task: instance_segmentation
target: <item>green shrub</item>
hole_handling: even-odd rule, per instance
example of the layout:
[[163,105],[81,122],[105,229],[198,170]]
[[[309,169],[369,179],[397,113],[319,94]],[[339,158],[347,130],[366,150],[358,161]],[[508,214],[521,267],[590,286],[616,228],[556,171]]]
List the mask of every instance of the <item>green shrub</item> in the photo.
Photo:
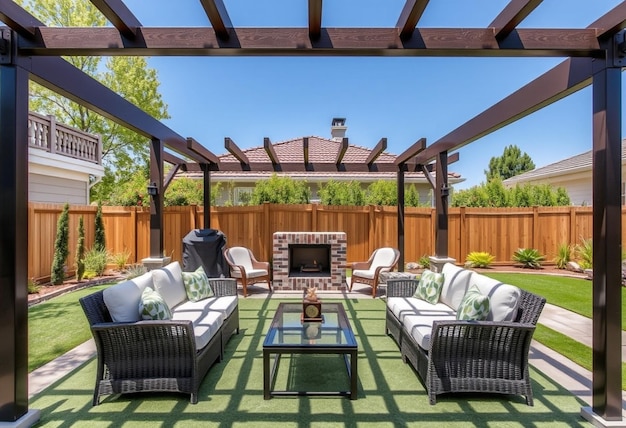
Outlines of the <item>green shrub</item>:
[[422,267],[426,268],[430,268],[430,259],[428,255],[424,255],[419,258],[418,262]]
[[52,284],[58,285],[62,284],[65,278],[66,266],[65,267],[66,260],[69,254],[68,242],[69,238],[69,204],[66,203],[58,220],[55,240],[53,261],[51,271],[51,280]]
[[106,248],[105,233],[103,220],[102,213],[102,206],[99,201],[95,217],[95,227],[94,244],[94,248],[101,250],[105,250]]
[[393,206],[397,205],[397,185],[395,181],[378,180],[369,185],[366,192],[366,204],[386,206]]
[[469,265],[469,267],[484,268],[489,267],[494,260],[495,260],[495,256],[494,256],[487,252],[478,252],[470,252],[467,256],[466,261],[466,265]]
[[76,255],[75,259],[76,271],[76,278],[79,282],[83,277],[85,269],[84,261],[85,253],[85,241],[84,222],[82,214],[79,218],[78,237]]
[[146,267],[140,264],[134,264],[127,267],[125,276],[127,279],[131,279],[139,276],[147,272],[147,271]]
[[27,286],[28,286],[28,294],[37,294],[41,288],[41,287],[37,281],[33,278],[29,278]]
[[331,179],[326,183],[321,185],[318,194],[321,204],[326,205],[352,205],[361,206],[365,204],[365,193],[359,182],[355,181],[343,182],[339,182]]
[[554,260],[557,268],[561,269],[565,269],[568,263],[571,259],[572,247],[568,244],[562,244],[558,247],[557,254]]
[[289,177],[285,176],[278,177],[275,173],[268,180],[261,180],[257,182],[251,196],[250,201],[252,205],[259,205],[265,202],[279,204],[305,204],[309,203],[310,197],[310,189],[305,181],[295,180]]
[[85,278],[88,278],[88,274],[92,274],[95,276],[102,276],[106,268],[109,256],[106,250],[101,250],[94,247],[89,250],[85,255]]
[[582,243],[576,246],[576,254],[579,261],[579,264],[582,269],[591,269],[593,265],[593,249],[592,238],[588,239],[582,239]]
[[129,251],[124,251],[122,252],[121,252],[110,255],[109,259],[111,263],[115,266],[118,271],[123,271],[125,268],[129,258],[130,258],[131,254]]
[[526,268],[540,268],[542,263],[545,259],[545,256],[541,255],[537,249],[529,249],[519,248],[513,255],[513,260],[518,263],[522,264]]

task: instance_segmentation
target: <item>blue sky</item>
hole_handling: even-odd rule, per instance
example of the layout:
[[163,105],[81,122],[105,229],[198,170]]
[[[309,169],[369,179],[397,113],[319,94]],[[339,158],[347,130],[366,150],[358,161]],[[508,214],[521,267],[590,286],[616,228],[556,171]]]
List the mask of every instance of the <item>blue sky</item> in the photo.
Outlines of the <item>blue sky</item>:
[[[152,57],[148,64],[157,69],[162,93],[172,117],[165,123],[181,135],[194,138],[216,154],[224,153],[224,137],[230,137],[243,149],[262,145],[264,136],[276,142],[304,136],[330,137],[330,124],[333,117],[345,117],[349,143],[372,148],[382,137],[388,138],[388,151],[397,155],[423,136],[430,144],[559,63],[563,58],[387,58],[374,57],[342,58],[315,57],[303,58],[263,57],[230,58],[226,57],[182,58]],[[460,160],[448,168],[467,179],[458,189],[482,183],[491,156],[501,156],[505,146],[514,144],[530,155],[538,167],[590,150],[592,138],[591,91],[588,87],[521,120],[460,149]],[[307,0],[223,0],[235,27],[307,27]],[[322,27],[390,27],[396,23],[405,0],[324,0]],[[519,26],[529,28],[583,28],[619,4],[620,0],[546,0]],[[487,27],[509,0],[438,0],[430,3],[418,26],[423,27]],[[126,0],[127,5],[145,26],[210,26],[199,2]]]

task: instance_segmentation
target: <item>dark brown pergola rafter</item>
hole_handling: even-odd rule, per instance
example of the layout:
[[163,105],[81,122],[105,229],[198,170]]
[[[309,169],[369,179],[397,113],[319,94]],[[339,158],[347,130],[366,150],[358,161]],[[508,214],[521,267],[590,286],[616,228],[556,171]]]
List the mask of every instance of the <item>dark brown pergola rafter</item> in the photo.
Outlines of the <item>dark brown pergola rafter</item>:
[[278,156],[271,142],[270,138],[266,137],[264,139],[264,148],[269,157],[274,169],[280,164]]
[[91,0],[91,1],[124,37],[131,39],[136,37],[138,29],[142,25],[139,21],[123,2],[122,0]]
[[425,10],[428,4],[429,0],[407,0],[403,8],[396,26],[399,30],[399,34],[400,38],[405,39],[411,37],[414,31],[416,26]]
[[335,166],[336,164],[338,166],[342,164],[342,161],[349,146],[348,140],[349,139],[344,137],[341,142],[340,145],[337,155],[335,159]]
[[137,39],[133,40],[124,39],[115,28],[102,27],[94,28],[71,28],[39,27],[37,40],[22,39],[18,45],[21,55],[56,56],[104,55],[161,56],[376,56],[480,56],[487,57],[568,56],[601,57],[604,53],[598,42],[595,29],[517,29],[514,36],[498,42],[492,28],[480,29],[434,28],[416,28],[410,37],[401,40],[397,28],[325,28],[318,40],[310,40],[308,28],[233,28],[227,41],[220,39],[211,28],[140,27]]
[[231,138],[225,136],[224,148],[229,152],[242,164],[246,166],[250,164],[250,162],[248,158],[245,154],[236,144]]
[[226,41],[230,38],[230,31],[233,27],[230,18],[222,0],[200,0],[201,3],[214,30],[215,34],[218,39]]
[[494,28],[495,36],[497,40],[503,40],[513,32],[519,23],[520,23],[544,0],[511,0],[510,2],[494,20],[489,26]]
[[318,40],[321,35],[322,9],[322,0],[308,0],[308,15],[309,37],[313,40]]
[[386,150],[387,146],[387,138],[381,138],[375,147],[373,148],[365,162],[370,168],[378,157]]

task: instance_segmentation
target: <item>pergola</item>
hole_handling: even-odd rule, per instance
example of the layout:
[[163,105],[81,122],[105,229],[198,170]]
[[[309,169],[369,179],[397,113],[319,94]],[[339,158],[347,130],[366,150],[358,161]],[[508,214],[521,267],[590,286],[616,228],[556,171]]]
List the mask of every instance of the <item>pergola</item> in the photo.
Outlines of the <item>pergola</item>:
[[[608,422],[622,420],[621,366],[621,72],[626,63],[626,0],[584,29],[524,29],[516,27],[540,4],[542,0],[511,0],[487,28],[419,28],[419,22],[429,0],[406,0],[395,26],[388,28],[328,28],[322,26],[322,0],[308,0],[308,28],[234,28],[223,0],[200,0],[211,26],[203,28],[145,28],[121,0],[90,0],[114,26],[82,28],[47,27],[11,0],[0,0],[0,19],[9,27],[0,29],[0,143],[2,147],[0,194],[6,205],[0,212],[0,224],[4,224],[0,238],[0,339],[4,344],[0,349],[0,422],[14,422],[28,414],[27,329],[27,216],[28,154],[27,149],[28,83],[30,79],[150,139],[151,143],[151,183],[155,188],[151,211],[151,255],[162,255],[162,192],[174,173],[163,179],[163,162],[174,164],[173,173],[179,168],[198,168],[205,172],[205,201],[210,201],[210,170],[293,171],[340,171],[345,168],[340,155],[324,164],[279,164],[268,139],[265,145],[271,164],[251,164],[233,141],[227,142],[226,147],[240,162],[225,164],[193,138],[185,138],[65,61],[61,56],[92,55],[179,56],[334,56],[567,57],[563,62],[430,145],[422,138],[398,156],[394,169],[398,174],[399,198],[402,202],[403,172],[423,170],[434,189],[436,204],[436,257],[447,258],[447,165],[459,155],[449,153],[588,85],[593,85],[593,400],[591,409],[582,409],[586,418],[591,415]],[[382,140],[362,167],[364,171],[378,170],[375,153],[383,152],[386,143]],[[403,248],[403,217],[399,215],[399,247]],[[205,227],[210,225],[209,210],[205,208]],[[433,161],[437,174],[432,178]],[[165,151],[165,147],[183,158]]]

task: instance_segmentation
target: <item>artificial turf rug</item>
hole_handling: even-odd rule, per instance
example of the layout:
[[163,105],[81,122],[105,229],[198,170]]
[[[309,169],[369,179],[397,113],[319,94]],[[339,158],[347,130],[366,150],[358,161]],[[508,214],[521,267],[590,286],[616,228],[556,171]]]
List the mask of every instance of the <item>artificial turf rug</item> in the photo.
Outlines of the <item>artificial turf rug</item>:
[[[89,427],[273,427],[321,427],[338,426],[361,427],[402,427],[406,426],[435,427],[496,427],[591,426],[579,416],[582,402],[538,371],[531,369],[535,402],[533,407],[527,406],[522,396],[482,394],[453,394],[439,395],[437,405],[431,406],[424,388],[411,366],[403,363],[398,347],[392,338],[385,335],[385,301],[378,299],[351,299],[342,300],[359,345],[358,376],[358,400],[350,400],[344,397],[275,397],[270,400],[263,400],[263,373],[262,344],[279,299],[239,299],[241,333],[231,338],[226,347],[224,361],[213,366],[202,383],[198,405],[189,404],[189,395],[166,393],[149,393],[105,396],[99,406],[91,406],[96,367],[95,360],[90,361],[32,399],[29,408],[41,410],[41,420],[37,426],[56,427],[84,426]],[[333,355],[323,356],[300,355],[291,358],[283,356],[278,369],[275,388],[307,388],[311,381],[330,389],[350,389],[342,359]]]

